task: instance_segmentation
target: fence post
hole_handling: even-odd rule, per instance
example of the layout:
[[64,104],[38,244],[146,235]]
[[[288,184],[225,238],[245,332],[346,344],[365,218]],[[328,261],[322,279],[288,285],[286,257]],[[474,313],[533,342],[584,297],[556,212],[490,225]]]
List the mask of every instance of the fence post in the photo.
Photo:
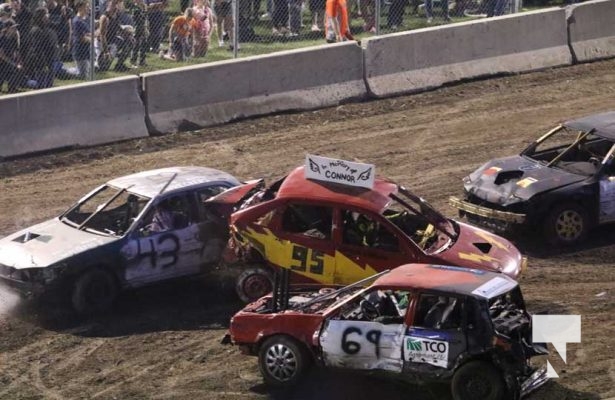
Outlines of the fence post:
[[380,28],[381,22],[381,5],[382,0],[375,0],[375,10],[376,22],[375,20],[376,28],[375,36],[379,36],[381,32],[381,26]]
[[232,8],[233,30],[233,58],[238,58],[238,47],[239,39],[238,41],[239,23],[238,0],[232,0]]
[[95,77],[95,23],[96,3],[95,5],[96,0],[91,0],[90,21],[90,63],[88,80],[93,81]]

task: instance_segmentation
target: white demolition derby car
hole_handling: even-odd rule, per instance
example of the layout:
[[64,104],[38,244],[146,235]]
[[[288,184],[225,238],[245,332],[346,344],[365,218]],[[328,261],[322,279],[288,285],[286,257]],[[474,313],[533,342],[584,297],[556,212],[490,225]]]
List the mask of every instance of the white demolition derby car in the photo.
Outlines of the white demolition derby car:
[[58,295],[70,300],[75,311],[84,314],[103,311],[109,308],[120,289],[139,287],[176,277],[199,274],[220,260],[228,235],[226,216],[205,200],[241,183],[228,173],[205,167],[173,167],[142,172],[114,179],[88,193],[60,216],[10,235],[0,240],[0,282],[26,296],[49,294]]

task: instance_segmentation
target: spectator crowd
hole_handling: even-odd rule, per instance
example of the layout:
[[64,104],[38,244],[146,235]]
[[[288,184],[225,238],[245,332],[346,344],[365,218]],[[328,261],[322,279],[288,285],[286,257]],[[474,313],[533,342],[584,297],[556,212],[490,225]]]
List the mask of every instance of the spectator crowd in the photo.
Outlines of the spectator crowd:
[[[163,59],[181,61],[191,58],[201,58],[207,55],[213,34],[217,37],[217,46],[233,50],[234,36],[234,24],[232,0],[187,0],[179,0],[181,14],[169,19],[169,0],[94,0],[93,19],[91,9],[92,0],[8,0],[0,5],[0,91],[14,93],[24,89],[50,88],[56,79],[90,79],[92,65],[97,71],[111,70],[121,72],[147,67],[147,54],[152,53]],[[406,7],[417,16],[419,7],[423,7],[427,24],[432,21],[435,7],[441,8],[441,15],[445,21],[449,21],[449,0],[425,0],[425,5],[420,5],[420,0],[347,0],[325,0],[237,0],[238,41],[245,41],[256,36],[253,29],[254,21],[271,20],[272,37],[297,37],[303,29],[303,12],[311,11],[309,30],[318,36],[322,30],[327,42],[353,40],[349,20],[349,7],[354,7],[354,13],[361,18],[364,32],[376,33],[376,2],[387,9],[386,26],[393,31],[402,28]],[[494,4],[488,16],[502,14],[508,0],[483,0]],[[457,7],[476,0],[458,0]],[[261,15],[261,1],[265,2],[266,12]],[[162,48],[162,42],[168,38],[168,47]]]
[[192,57],[206,57],[214,25],[214,15],[208,0],[195,0],[191,7],[187,7],[184,14],[172,20],[169,30],[169,52],[159,53],[167,24],[167,0],[96,0],[93,20],[91,19],[91,0],[11,0],[0,4],[0,91],[14,93],[24,89],[35,89],[52,87],[55,79],[89,79],[92,64],[97,71],[111,70],[121,72],[146,66],[146,54],[152,52],[179,61]]

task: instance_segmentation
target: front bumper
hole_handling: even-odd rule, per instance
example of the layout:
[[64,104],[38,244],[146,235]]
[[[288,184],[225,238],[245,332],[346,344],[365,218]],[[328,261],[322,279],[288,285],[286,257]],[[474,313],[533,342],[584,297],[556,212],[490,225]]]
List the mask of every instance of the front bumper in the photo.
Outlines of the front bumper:
[[540,387],[548,381],[547,373],[547,369],[546,365],[544,365],[536,370],[536,371],[522,382],[521,383],[521,390],[520,397],[522,398],[526,396],[532,392]]
[[471,214],[480,217],[487,218],[492,220],[499,221],[509,224],[524,224],[527,218],[527,214],[522,214],[496,210],[487,207],[481,206],[465,201],[453,196],[449,198],[449,204],[458,209],[464,213]]
[[30,298],[39,296],[46,292],[46,287],[42,283],[34,282],[27,282],[9,278],[5,276],[0,276],[0,285],[7,288],[11,291],[20,295],[25,298]]

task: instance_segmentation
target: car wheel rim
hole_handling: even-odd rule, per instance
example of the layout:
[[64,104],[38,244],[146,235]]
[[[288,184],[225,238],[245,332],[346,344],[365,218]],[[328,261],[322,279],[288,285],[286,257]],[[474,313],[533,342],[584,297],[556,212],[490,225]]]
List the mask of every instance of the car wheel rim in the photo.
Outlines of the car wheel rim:
[[254,300],[259,298],[267,294],[270,290],[270,284],[269,279],[265,276],[261,274],[253,274],[246,279],[243,286],[244,292],[248,298]]
[[282,344],[276,344],[268,348],[266,353],[265,362],[268,373],[277,380],[282,382],[290,380],[293,377],[297,370],[297,359],[293,351],[288,347]]
[[572,241],[578,239],[582,232],[583,228],[583,218],[577,211],[573,210],[566,210],[560,213],[556,221],[556,234],[562,239],[566,241]]

